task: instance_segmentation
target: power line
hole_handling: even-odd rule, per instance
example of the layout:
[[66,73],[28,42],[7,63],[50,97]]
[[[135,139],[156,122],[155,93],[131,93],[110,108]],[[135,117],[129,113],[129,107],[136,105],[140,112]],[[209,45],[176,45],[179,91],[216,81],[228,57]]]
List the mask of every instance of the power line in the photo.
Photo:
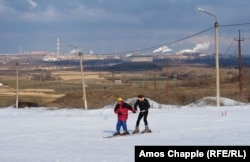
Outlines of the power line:
[[218,26],[223,27],[236,26],[246,26],[250,25],[250,23],[242,23],[238,24],[230,24],[224,25],[220,25]]
[[[234,26],[238,26],[241,25],[239,26],[246,25],[250,25],[250,23],[244,23],[240,24],[236,24],[224,25],[221,26],[225,27]],[[231,43],[224,53],[223,55],[226,55],[231,48],[233,44],[233,43],[235,40],[234,38]],[[245,30],[239,30],[241,31],[245,31],[243,32],[250,31],[250,29],[247,30],[246,28]],[[245,38],[243,39],[247,39],[249,38]]]
[[[155,49],[160,47],[164,45],[168,45],[172,44],[188,39],[196,36],[206,32],[213,29],[213,27],[211,27],[209,28],[199,32],[185,37],[172,41],[162,44],[158,45],[145,48],[138,50],[134,50],[122,52],[115,53],[118,55],[129,53],[134,53],[144,51]],[[107,53],[105,54],[103,55],[112,55]]]
[[[206,29],[191,35],[175,40],[162,44],[149,47],[148,47],[141,49],[137,50],[133,50],[121,52],[118,52],[115,54],[120,55],[130,53],[135,53],[139,52],[146,51],[158,48],[165,45],[170,45],[175,43],[180,42],[184,40],[189,39],[196,36],[211,30],[215,27],[210,27]],[[223,27],[240,26],[249,26],[250,24],[250,23],[240,23],[238,24],[232,24],[220,25],[218,26]],[[111,55],[114,53],[101,53],[104,55]]]
[[223,55],[226,55],[231,48],[233,44],[233,42],[236,40],[233,39],[231,43],[224,53]]

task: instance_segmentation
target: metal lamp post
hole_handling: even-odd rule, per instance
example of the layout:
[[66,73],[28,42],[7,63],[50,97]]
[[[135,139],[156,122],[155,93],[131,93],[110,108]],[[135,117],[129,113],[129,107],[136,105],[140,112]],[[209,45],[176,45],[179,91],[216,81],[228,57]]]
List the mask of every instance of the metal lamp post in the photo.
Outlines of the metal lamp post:
[[216,103],[217,107],[220,107],[220,85],[219,70],[219,51],[218,47],[219,49],[218,44],[218,25],[219,27],[218,23],[217,18],[214,14],[211,14],[211,13],[204,10],[205,9],[198,8],[198,11],[203,12],[209,15],[214,17],[215,19],[214,27],[215,31],[215,46],[216,62]]
[[16,64],[16,108],[20,107],[18,105],[19,100],[18,102],[19,90],[18,81],[19,79],[18,78],[19,74],[18,76],[18,69],[19,71],[18,66],[19,65],[17,61]]

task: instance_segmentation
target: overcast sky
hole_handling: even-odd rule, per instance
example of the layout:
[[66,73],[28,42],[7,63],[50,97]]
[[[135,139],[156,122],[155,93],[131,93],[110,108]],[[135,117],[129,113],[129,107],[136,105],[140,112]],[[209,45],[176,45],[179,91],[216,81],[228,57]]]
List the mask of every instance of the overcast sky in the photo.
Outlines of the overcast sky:
[[[247,54],[247,47],[250,43],[250,0],[66,0],[0,0],[0,53],[19,53],[20,49],[23,51],[34,51],[43,50],[56,52],[57,39],[59,38],[60,42],[60,49],[61,53],[67,53],[73,48],[65,44],[72,44],[79,47],[83,52],[88,53],[92,51],[97,54],[105,54],[134,52],[139,53],[149,53],[162,51],[167,54],[176,53],[185,50],[195,51],[200,48],[205,52],[212,53],[214,50],[214,31],[213,26],[216,18],[197,10],[198,6],[209,12],[216,15],[219,25],[219,49],[220,53],[233,54],[237,53],[237,42],[234,38],[238,39],[238,30],[241,30],[241,36],[246,39],[242,43],[242,53]],[[182,40],[182,39],[210,28],[211,29],[194,37]],[[234,24],[247,24],[245,25],[232,25]]]

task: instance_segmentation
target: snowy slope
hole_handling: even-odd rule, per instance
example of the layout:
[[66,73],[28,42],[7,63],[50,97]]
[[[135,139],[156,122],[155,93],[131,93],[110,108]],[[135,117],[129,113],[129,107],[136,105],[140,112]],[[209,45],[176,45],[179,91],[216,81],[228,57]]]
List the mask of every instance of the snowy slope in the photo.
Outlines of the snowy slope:
[[[11,107],[0,109],[0,162],[84,162],[82,161],[91,162],[130,162],[134,161],[134,146],[137,145],[250,145],[250,140],[249,136],[250,132],[250,105],[223,98],[222,101],[225,106],[218,107],[206,105],[207,97],[201,100],[187,106],[165,105],[159,104],[151,100],[149,101],[153,106],[150,110],[148,119],[150,128],[155,133],[125,137],[107,139],[102,137],[112,134],[115,130],[115,126],[117,118],[113,111],[113,104],[97,110],[62,109],[58,110],[54,110],[51,108],[34,108],[16,109]],[[129,130],[132,131],[138,114],[131,113],[127,122]],[[143,129],[143,121],[141,121],[140,129]]]

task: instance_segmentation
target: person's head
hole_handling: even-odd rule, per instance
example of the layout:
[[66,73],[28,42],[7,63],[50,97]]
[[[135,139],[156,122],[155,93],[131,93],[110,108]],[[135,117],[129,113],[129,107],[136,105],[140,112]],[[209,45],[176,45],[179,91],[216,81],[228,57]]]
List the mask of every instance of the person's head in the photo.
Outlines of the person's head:
[[118,103],[124,102],[123,101],[122,97],[118,97],[117,99]]
[[142,95],[138,95],[138,99],[139,101],[143,101],[144,100],[144,96]]

